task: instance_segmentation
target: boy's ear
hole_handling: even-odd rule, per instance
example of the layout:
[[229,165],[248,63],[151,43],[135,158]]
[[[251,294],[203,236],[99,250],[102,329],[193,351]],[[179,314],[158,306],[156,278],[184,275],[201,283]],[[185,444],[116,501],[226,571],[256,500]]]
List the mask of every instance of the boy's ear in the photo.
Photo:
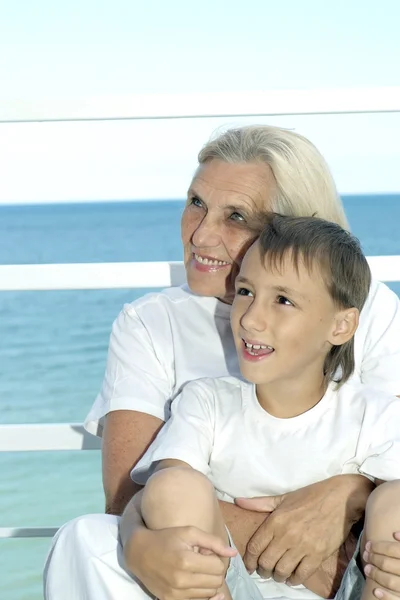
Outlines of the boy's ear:
[[354,335],[357,329],[359,321],[359,313],[358,309],[353,307],[354,308],[344,309],[336,313],[332,330],[329,342],[333,345],[342,345],[351,339]]

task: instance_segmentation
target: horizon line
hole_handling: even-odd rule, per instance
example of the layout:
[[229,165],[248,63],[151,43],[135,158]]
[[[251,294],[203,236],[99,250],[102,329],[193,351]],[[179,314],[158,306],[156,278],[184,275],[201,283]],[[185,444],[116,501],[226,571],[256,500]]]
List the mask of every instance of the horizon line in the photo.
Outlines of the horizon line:
[[[105,199],[64,200],[24,201],[16,201],[12,202],[8,201],[0,201],[0,207],[13,207],[17,206],[21,207],[34,206],[48,206],[71,205],[113,204],[119,204],[155,202],[185,202],[187,198],[174,198],[157,198]],[[385,196],[388,197],[400,197],[400,191],[386,192],[381,192],[357,192],[343,193],[339,194],[340,198],[359,197]]]

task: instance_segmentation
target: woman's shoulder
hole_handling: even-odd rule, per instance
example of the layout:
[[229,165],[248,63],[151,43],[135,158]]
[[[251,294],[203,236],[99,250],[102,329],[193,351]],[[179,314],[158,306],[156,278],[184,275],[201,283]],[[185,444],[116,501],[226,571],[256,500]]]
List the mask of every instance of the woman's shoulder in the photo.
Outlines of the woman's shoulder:
[[113,323],[112,333],[119,338],[126,335],[138,338],[142,336],[165,340],[171,340],[172,331],[177,332],[184,328],[189,338],[190,327],[194,322],[198,327],[202,322],[204,327],[211,325],[216,330],[214,318],[218,301],[214,298],[202,297],[192,294],[186,286],[168,288],[159,292],[153,292],[146,294],[130,303],[125,304]]
[[372,279],[369,294],[360,317],[360,324],[368,320],[385,320],[398,314],[400,319],[400,304],[399,297],[384,283],[378,280]]
[[204,297],[193,294],[186,284],[178,287],[171,287],[164,289],[159,292],[151,292],[146,294],[130,303],[125,304],[123,310],[128,313],[141,313],[147,311],[158,310],[163,308],[168,311],[184,311],[186,307],[191,307],[196,306],[200,309],[206,309],[211,307],[215,307],[218,302],[215,298]]
[[391,393],[400,394],[400,384],[399,374],[400,354],[400,301],[396,294],[384,284],[378,281],[373,281],[367,302],[361,313],[359,326],[355,338],[355,347],[356,369],[362,382],[387,391]]

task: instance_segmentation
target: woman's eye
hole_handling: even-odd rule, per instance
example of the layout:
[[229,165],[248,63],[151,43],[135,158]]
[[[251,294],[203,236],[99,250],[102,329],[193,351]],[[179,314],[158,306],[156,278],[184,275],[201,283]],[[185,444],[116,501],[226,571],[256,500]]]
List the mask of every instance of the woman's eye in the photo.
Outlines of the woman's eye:
[[277,300],[278,304],[286,305],[289,306],[293,306],[292,302],[287,298],[284,296],[281,295],[277,297]]
[[237,295],[250,296],[254,295],[246,288],[242,287],[239,287],[236,292]]
[[195,206],[198,207],[202,207],[203,205],[201,200],[197,197],[193,197],[191,198],[190,199],[190,204]]
[[232,220],[237,221],[241,221],[241,222],[245,221],[245,218],[241,214],[237,212],[233,212],[230,216],[229,218]]

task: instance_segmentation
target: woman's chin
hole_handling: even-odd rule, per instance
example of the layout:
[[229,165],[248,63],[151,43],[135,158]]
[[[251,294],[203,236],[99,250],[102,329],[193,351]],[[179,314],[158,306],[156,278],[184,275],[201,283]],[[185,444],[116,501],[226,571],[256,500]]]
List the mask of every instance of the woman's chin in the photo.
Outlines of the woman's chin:
[[194,294],[202,296],[222,298],[226,296],[227,292],[225,285],[225,281],[221,282],[214,281],[210,281],[210,278],[205,277],[204,275],[200,277],[196,274],[191,273],[189,268],[186,273],[187,277],[187,284],[190,289]]

